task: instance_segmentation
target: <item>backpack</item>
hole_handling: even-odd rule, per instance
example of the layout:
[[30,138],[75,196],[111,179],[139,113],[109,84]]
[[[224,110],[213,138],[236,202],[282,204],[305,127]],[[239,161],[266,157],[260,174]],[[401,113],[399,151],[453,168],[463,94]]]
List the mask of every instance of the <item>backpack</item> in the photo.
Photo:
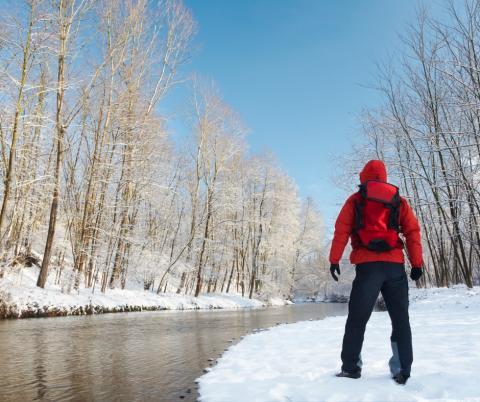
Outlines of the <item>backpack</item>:
[[360,185],[359,193],[359,199],[355,201],[355,214],[354,233],[358,245],[373,251],[380,252],[388,251],[397,248],[401,248],[403,244],[399,236],[399,224],[400,198],[398,187],[388,183],[374,180],[370,180]]

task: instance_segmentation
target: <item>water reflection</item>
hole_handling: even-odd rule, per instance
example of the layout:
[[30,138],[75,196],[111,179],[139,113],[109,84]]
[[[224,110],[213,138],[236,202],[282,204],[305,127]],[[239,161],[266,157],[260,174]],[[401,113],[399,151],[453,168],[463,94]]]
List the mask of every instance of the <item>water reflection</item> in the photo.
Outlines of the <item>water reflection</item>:
[[0,401],[160,401],[195,400],[194,380],[209,363],[208,358],[217,358],[229,344],[231,338],[237,339],[256,328],[270,327],[280,322],[291,322],[309,319],[321,319],[328,315],[346,314],[346,305],[328,304],[307,304],[257,310],[126,313],[95,316],[0,321]]

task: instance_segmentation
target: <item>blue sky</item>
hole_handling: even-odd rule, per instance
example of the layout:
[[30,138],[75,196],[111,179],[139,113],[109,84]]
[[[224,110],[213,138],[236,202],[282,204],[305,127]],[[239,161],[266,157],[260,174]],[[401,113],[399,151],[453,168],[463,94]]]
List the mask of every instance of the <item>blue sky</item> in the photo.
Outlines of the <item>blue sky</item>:
[[358,117],[362,109],[378,105],[381,95],[368,87],[374,80],[377,62],[383,61],[403,47],[397,34],[404,32],[409,22],[414,22],[418,0],[186,0],[185,4],[191,9],[199,27],[194,43],[196,51],[187,68],[203,77],[215,80],[225,101],[238,111],[250,131],[248,142],[252,151],[272,150],[281,165],[295,180],[302,196],[313,196],[323,214],[329,231],[346,194],[336,188],[331,179],[336,169],[335,158],[349,150],[350,140],[359,134]]

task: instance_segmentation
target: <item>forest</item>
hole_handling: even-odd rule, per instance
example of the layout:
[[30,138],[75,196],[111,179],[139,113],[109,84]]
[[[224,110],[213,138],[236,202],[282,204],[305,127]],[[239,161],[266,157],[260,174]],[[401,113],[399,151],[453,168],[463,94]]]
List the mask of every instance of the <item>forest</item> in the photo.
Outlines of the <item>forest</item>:
[[[199,28],[190,10],[179,0],[152,2],[145,0],[28,0],[3,4],[0,31],[0,138],[1,144],[0,277],[15,275],[20,278],[24,269],[38,270],[37,287],[56,286],[66,295],[84,288],[104,293],[109,289],[139,288],[150,292],[197,296],[202,293],[234,293],[250,298],[293,298],[295,294],[327,296],[332,292],[342,293],[350,275],[333,289],[326,272],[328,243],[322,217],[312,198],[301,198],[296,184],[270,152],[252,153],[248,145],[248,129],[239,114],[222,99],[221,91],[211,80],[196,76],[186,68],[195,54],[194,38]],[[420,7],[416,20],[402,33],[403,49],[381,64],[372,89],[381,93],[382,104],[364,110],[353,148],[340,157],[341,184],[356,183],[359,169],[370,158],[386,160],[391,182],[398,185],[421,222],[425,256],[425,273],[418,286],[479,285],[480,273],[480,1],[445,2],[447,16],[436,18]],[[168,99],[181,86],[189,92],[181,118],[188,131],[180,140],[172,128]]]
[[[31,0],[2,5],[0,39],[0,139],[1,143],[0,278],[7,274],[20,275],[23,269],[38,269],[37,287],[58,286],[64,294],[91,287],[92,292],[132,286],[153,292],[196,295],[214,292],[238,293],[245,297],[292,296],[298,273],[314,275],[324,260],[324,230],[321,216],[312,199],[301,200],[294,180],[285,173],[271,153],[254,154],[248,150],[247,129],[236,111],[223,101],[218,88],[208,80],[187,74],[184,67],[195,54],[192,42],[198,27],[190,11],[181,1],[113,0]],[[180,86],[187,87],[190,94],[183,118],[190,131],[183,141],[172,140],[168,114],[162,107],[168,95]]]
[[446,15],[436,19],[427,10],[420,8],[416,19],[401,36],[406,49],[394,56],[391,61],[378,65],[378,79],[373,86],[383,95],[381,107],[365,110],[360,119],[362,133],[349,159],[348,175],[357,170],[365,158],[378,158],[386,161],[390,169],[390,180],[400,186],[400,191],[413,207],[422,227],[426,272],[422,283],[440,287],[461,283],[471,287],[480,283],[480,1],[453,2],[443,2]]

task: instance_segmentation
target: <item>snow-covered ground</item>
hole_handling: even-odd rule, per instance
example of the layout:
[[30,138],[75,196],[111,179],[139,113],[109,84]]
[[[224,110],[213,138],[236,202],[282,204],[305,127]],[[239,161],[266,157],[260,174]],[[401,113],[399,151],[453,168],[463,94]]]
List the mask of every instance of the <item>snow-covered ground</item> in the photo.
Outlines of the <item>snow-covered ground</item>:
[[23,269],[20,275],[6,274],[4,278],[0,278],[0,318],[9,317],[15,317],[19,318],[45,316],[72,315],[125,311],[158,310],[221,309],[256,308],[274,305],[283,305],[291,302],[276,298],[265,301],[244,298],[237,294],[208,294],[197,297],[173,294],[158,294],[140,289],[107,289],[105,293],[101,293],[98,287],[94,292],[90,289],[73,290],[69,293],[63,293],[60,287],[49,282],[45,290],[36,286],[37,268]]
[[423,290],[412,289],[410,295],[410,312],[413,335],[414,357],[412,376],[405,387],[398,385],[389,378],[388,361],[390,354],[390,321],[387,312],[374,312],[367,327],[362,357],[364,362],[362,378],[357,380],[338,378],[333,375],[340,369],[340,351],[346,317],[332,317],[319,321],[304,322],[279,326],[264,332],[250,335],[229,349],[212,369],[198,380],[200,397],[202,402],[287,401],[298,402],[321,401],[480,401],[480,288],[469,289],[459,286],[449,289],[444,288]]

